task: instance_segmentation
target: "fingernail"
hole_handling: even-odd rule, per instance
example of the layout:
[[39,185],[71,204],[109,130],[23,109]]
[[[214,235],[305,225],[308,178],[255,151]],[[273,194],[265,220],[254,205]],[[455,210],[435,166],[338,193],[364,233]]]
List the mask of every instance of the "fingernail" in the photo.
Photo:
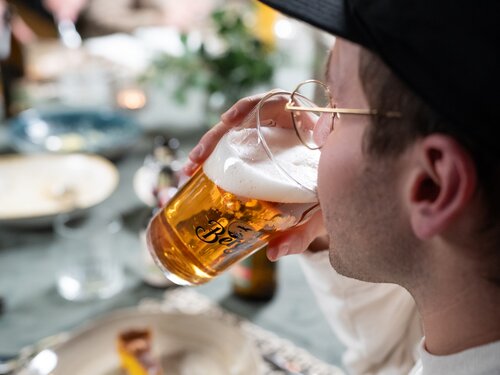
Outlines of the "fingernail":
[[269,247],[267,250],[267,255],[269,260],[273,262],[277,260],[279,251],[279,248],[273,247]]
[[183,172],[189,176],[191,176],[198,166],[198,164],[191,162],[193,161],[188,160],[184,166],[183,170],[185,171]]
[[198,144],[195,148],[193,148],[189,154],[189,158],[194,161],[197,161],[202,156],[203,152],[204,149],[202,144]]
[[237,117],[238,113],[237,109],[233,107],[221,115],[221,118],[223,122],[228,122],[233,120]]
[[287,254],[288,254],[289,249],[289,245],[287,244],[282,244],[279,248],[276,259],[278,259],[282,257]]

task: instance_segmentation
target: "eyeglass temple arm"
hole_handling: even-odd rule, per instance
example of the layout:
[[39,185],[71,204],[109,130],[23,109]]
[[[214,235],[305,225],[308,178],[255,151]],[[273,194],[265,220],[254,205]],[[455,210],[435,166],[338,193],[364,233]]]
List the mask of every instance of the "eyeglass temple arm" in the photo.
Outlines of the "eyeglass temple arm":
[[[343,114],[366,115],[379,115],[378,111],[374,109],[361,109],[339,108],[317,107],[308,107],[294,106],[289,103],[285,105],[286,110],[304,112],[334,113]],[[388,117],[399,117],[402,115],[398,112],[387,112],[381,115]]]

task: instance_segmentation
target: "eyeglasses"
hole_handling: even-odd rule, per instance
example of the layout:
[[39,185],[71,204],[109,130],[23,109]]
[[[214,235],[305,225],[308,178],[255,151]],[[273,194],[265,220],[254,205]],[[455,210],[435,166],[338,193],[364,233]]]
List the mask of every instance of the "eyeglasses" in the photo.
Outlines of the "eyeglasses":
[[[309,149],[314,150],[322,148],[327,137],[334,129],[335,118],[340,118],[341,114],[380,116],[392,118],[397,118],[401,117],[400,112],[394,111],[380,113],[375,109],[337,108],[327,84],[317,80],[308,80],[299,84],[291,94],[289,100],[285,105],[285,110],[291,112],[291,116],[294,128],[300,141]],[[313,132],[317,126],[321,136],[313,137]],[[315,97],[314,101],[308,97]]]

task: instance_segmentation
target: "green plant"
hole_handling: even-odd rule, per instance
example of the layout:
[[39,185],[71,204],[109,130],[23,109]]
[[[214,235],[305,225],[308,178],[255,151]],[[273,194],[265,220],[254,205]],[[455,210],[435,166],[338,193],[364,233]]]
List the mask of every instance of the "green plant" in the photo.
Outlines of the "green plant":
[[178,57],[166,54],[159,55],[152,63],[144,78],[149,81],[161,82],[161,78],[172,73],[181,81],[174,94],[176,100],[183,103],[186,99],[186,93],[189,88],[197,87],[206,90],[209,96],[216,93],[222,94],[227,104],[233,103],[251,89],[258,85],[270,82],[273,76],[275,55],[270,48],[257,38],[250,27],[245,23],[242,13],[234,9],[217,9],[211,14],[211,19],[222,50],[215,53],[208,48],[207,41],[203,41],[195,48],[190,47],[188,41],[188,35],[182,35],[181,40],[184,47],[184,53]]

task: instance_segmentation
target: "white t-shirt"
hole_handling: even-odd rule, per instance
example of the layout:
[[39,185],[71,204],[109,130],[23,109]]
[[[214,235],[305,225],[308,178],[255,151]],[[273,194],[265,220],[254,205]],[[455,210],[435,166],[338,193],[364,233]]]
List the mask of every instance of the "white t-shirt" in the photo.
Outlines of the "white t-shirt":
[[421,360],[415,368],[416,372],[413,374],[432,375],[436,374],[451,375],[500,375],[500,341],[466,350],[455,354],[443,356],[438,356],[432,355],[425,350],[422,339],[421,349],[420,347]]
[[466,375],[480,375],[493,374],[500,375],[500,342],[471,349],[450,356],[435,356],[428,353],[424,347],[420,322],[414,300],[404,288],[394,284],[377,284],[364,282],[339,275],[330,265],[327,251],[315,253],[304,253],[301,257],[301,263],[304,273],[316,296],[320,307],[334,332],[347,348],[343,356],[344,365],[351,375]]

